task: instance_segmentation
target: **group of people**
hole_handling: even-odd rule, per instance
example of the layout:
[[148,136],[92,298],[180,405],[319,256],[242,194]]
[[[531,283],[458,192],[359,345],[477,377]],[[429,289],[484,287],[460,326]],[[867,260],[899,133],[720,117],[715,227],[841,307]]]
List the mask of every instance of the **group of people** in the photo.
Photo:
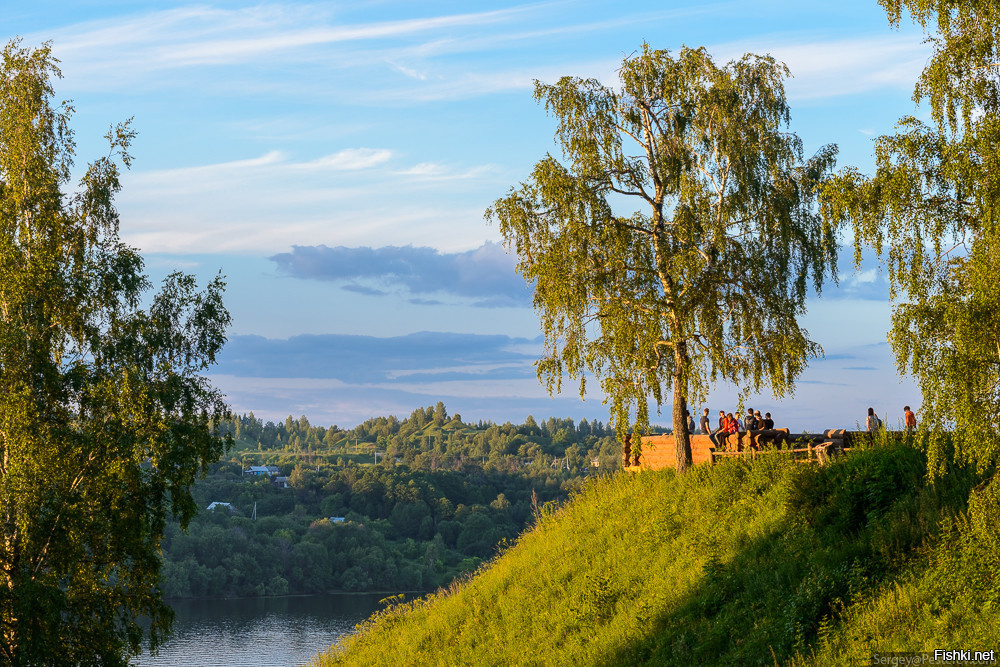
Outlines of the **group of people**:
[[[733,412],[727,413],[720,409],[717,429],[712,429],[709,408],[704,408],[700,423],[700,429],[701,433],[709,436],[715,446],[720,448],[726,445],[725,441],[729,436],[744,431],[769,430],[774,429],[774,422],[769,411],[762,415],[760,411],[749,408],[746,415],[742,418],[735,416]],[[694,433],[695,429],[694,421],[689,412],[686,412],[689,432]]]
[[[874,408],[869,407],[866,422],[866,430],[870,433],[874,433],[882,428],[882,422],[876,414]],[[917,423],[915,415],[908,404],[904,408],[904,425],[907,433],[911,433],[915,430]]]
[[[746,415],[742,419],[720,409],[717,429],[712,429],[709,408],[704,408],[700,421],[700,434],[708,435],[713,443],[718,448],[725,448],[727,438],[742,431],[774,430],[774,422],[769,411],[763,414],[758,410],[748,409]],[[872,433],[882,428],[882,422],[876,414],[874,408],[869,407],[865,426],[868,432]],[[916,427],[916,416],[908,404],[904,409],[904,424],[907,432],[912,433]],[[688,410],[684,412],[687,419],[688,431],[692,434],[696,432],[694,419]]]

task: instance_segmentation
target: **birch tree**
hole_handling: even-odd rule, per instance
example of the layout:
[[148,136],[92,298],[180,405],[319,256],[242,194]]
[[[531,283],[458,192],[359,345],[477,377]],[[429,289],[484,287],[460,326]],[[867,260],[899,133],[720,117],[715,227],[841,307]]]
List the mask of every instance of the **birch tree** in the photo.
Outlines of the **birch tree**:
[[128,145],[135,135],[126,123],[110,130],[108,154],[88,165],[76,189],[69,187],[74,147],[69,104],[53,105],[52,79],[60,74],[48,46],[30,50],[14,40],[4,48],[0,65],[0,662],[15,665],[58,664],[124,664],[142,649],[144,615],[153,648],[164,638],[173,615],[159,597],[160,545],[166,518],[172,512],[185,524],[196,511],[189,489],[197,474],[222,454],[225,444],[210,426],[227,412],[220,396],[201,375],[224,344],[229,317],[221,299],[221,277],[200,292],[191,276],[172,274],[144,310],[138,304],[149,286],[139,254],[119,240],[114,196],[119,189],[120,164],[129,164]]
[[913,101],[930,106],[929,123],[912,116],[901,118],[895,134],[878,137],[875,144],[876,172],[870,177],[850,168],[828,184],[825,199],[832,216],[849,219],[854,227],[857,259],[865,245],[873,248],[885,259],[893,305],[892,326],[889,337],[900,372],[913,374],[922,392],[921,423],[932,432],[928,440],[929,471],[932,476],[944,474],[951,462],[972,463],[987,471],[1000,461],[1000,280],[1000,180],[1000,15],[994,3],[947,0],[881,0],[892,25],[898,26],[906,13],[927,32],[933,53],[915,86]]
[[789,70],[769,56],[747,55],[724,66],[716,65],[704,49],[682,48],[677,55],[643,46],[641,53],[625,58],[619,71],[621,88],[613,89],[596,80],[565,77],[554,84],[535,83],[535,97],[557,121],[556,139],[562,159],[549,155],[537,163],[529,179],[492,204],[486,218],[497,221],[508,248],[518,253],[518,271],[533,288],[546,348],[536,370],[551,392],[559,391],[564,376],[578,382],[583,397],[588,375],[598,378],[611,406],[611,419],[619,435],[648,428],[651,402],[657,410],[672,393],[672,423],[677,445],[677,466],[682,472],[692,459],[684,410],[704,400],[711,386],[722,379],[754,392],[766,387],[778,397],[789,394],[809,358],[822,352],[799,322],[810,287],[819,293],[826,278],[835,278],[836,231],[818,215],[814,197],[835,162],[836,148],[828,145],[805,161],[801,140],[786,129],[790,118],[783,82]]

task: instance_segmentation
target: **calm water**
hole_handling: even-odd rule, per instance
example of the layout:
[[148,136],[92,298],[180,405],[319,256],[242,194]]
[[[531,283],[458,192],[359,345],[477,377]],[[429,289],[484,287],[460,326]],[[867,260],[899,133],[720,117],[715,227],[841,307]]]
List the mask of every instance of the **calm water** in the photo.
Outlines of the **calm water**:
[[170,603],[176,613],[172,638],[163,646],[155,657],[146,653],[133,663],[145,667],[186,666],[192,665],[209,666],[243,665],[267,667],[302,665],[352,631],[355,625],[382,607],[377,602],[387,594],[369,595],[335,595],[227,600],[175,600]]

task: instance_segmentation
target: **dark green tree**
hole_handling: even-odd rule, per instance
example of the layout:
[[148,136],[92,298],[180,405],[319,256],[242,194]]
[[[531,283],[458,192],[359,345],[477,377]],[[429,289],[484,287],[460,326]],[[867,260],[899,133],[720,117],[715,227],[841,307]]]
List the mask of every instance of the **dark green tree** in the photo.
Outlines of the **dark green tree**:
[[[688,405],[702,401],[711,385],[721,379],[758,392],[765,384],[778,396],[788,393],[809,357],[822,352],[798,323],[810,283],[819,292],[826,273],[835,278],[836,231],[821,220],[814,205],[816,192],[834,163],[836,147],[828,146],[803,163],[801,141],[785,129],[790,117],[782,83],[788,69],[771,58],[749,55],[720,68],[703,49],[682,48],[677,58],[644,45],[641,53],[626,58],[618,72],[623,86],[616,91],[597,81],[566,77],[551,85],[535,82],[535,96],[558,121],[556,136],[566,164],[549,155],[536,165],[530,179],[491,206],[486,218],[497,220],[508,247],[518,252],[518,270],[534,288],[546,349],[536,368],[551,392],[560,390],[563,375],[579,381],[582,396],[587,373],[598,377],[611,404],[611,419],[620,437],[630,428],[645,430],[649,425],[648,400],[660,407],[667,392],[673,393],[672,424],[678,440],[678,470],[690,463],[690,444],[683,414]],[[628,210],[631,201],[642,208]]]
[[144,630],[137,618],[147,616],[150,640],[154,648],[168,632],[172,615],[160,598],[160,546],[166,518],[172,513],[186,523],[196,511],[189,489],[196,476],[225,450],[210,426],[227,413],[220,396],[199,373],[207,368],[223,345],[229,316],[220,298],[224,285],[219,277],[200,293],[191,276],[171,274],[145,311],[138,306],[148,285],[140,255],[118,239],[118,218],[113,199],[119,188],[119,162],[129,165],[128,145],[134,134],[126,123],[109,131],[110,154],[90,164],[75,191],[68,191],[74,145],[69,123],[72,107],[53,105],[51,80],[60,74],[48,46],[33,50],[14,40],[4,48],[0,68],[0,570],[0,661],[12,664],[123,664],[140,650]]
[[830,214],[850,219],[855,230],[857,261],[865,244],[886,259],[894,310],[889,337],[900,372],[913,374],[922,391],[921,421],[929,430],[929,469],[932,476],[943,474],[952,461],[976,463],[983,471],[996,465],[1000,456],[1000,265],[1000,186],[995,174],[1000,173],[1000,16],[994,3],[947,0],[880,0],[893,25],[898,25],[905,11],[928,32],[933,54],[915,86],[914,101],[928,103],[932,114],[929,124],[911,116],[900,119],[896,134],[876,139],[876,171],[872,178],[848,168],[825,191]]

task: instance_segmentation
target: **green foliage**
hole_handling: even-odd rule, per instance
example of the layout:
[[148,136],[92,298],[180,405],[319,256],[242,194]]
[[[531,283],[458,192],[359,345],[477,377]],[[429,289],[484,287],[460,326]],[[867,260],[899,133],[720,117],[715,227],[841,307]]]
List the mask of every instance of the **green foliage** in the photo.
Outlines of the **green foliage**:
[[901,493],[907,489],[920,486],[922,477],[926,472],[923,458],[917,450],[894,442],[892,457],[850,457],[847,461],[831,470],[813,467],[803,471],[790,495],[788,502],[789,510],[808,524],[829,530],[835,535],[843,534],[852,535],[864,528],[874,518],[887,512]]
[[119,162],[129,165],[128,145],[135,135],[127,122],[108,132],[109,154],[88,165],[75,192],[68,189],[74,146],[69,123],[72,107],[52,105],[52,78],[60,75],[48,46],[32,50],[14,40],[3,49],[0,80],[0,575],[0,660],[12,664],[119,664],[139,652],[145,626],[154,648],[168,631],[172,615],[160,598],[160,543],[168,515],[185,524],[196,511],[189,490],[197,474],[224,451],[225,440],[216,436],[209,425],[227,413],[220,396],[199,374],[214,362],[230,318],[221,300],[221,277],[199,293],[191,276],[171,274],[145,311],[138,304],[148,286],[137,251],[120,243],[114,197],[119,189]]
[[[999,599],[996,572],[1000,486],[965,468],[931,486],[926,479],[926,456],[909,442],[890,440],[883,446],[857,450],[825,467],[806,466],[775,456],[696,467],[681,477],[670,471],[618,475],[593,481],[568,505],[540,516],[536,526],[469,580],[373,617],[358,633],[316,660],[316,664],[651,664],[847,664],[870,659],[871,651],[908,650],[949,645],[993,647],[999,638],[991,600]],[[907,600],[900,611],[889,602]]]
[[[621,438],[630,429],[649,429],[648,399],[660,407],[666,392],[673,392],[672,430],[687,443],[684,410],[689,402],[699,403],[719,378],[758,392],[765,384],[778,396],[789,393],[807,358],[822,352],[798,324],[809,286],[819,291],[826,273],[834,278],[836,254],[834,230],[822,222],[813,206],[814,195],[833,164],[836,148],[829,145],[803,163],[800,139],[785,129],[790,116],[782,85],[788,69],[770,57],[747,55],[720,68],[703,49],[682,48],[677,57],[644,45],[640,54],[625,58],[619,71],[623,86],[616,91],[595,80],[564,77],[554,84],[535,83],[535,96],[558,121],[556,134],[566,165],[550,155],[536,165],[529,180],[494,203],[485,215],[498,221],[507,245],[518,252],[518,270],[533,287],[545,340],[545,352],[536,369],[550,391],[560,391],[563,375],[579,381],[582,396],[588,373],[598,377],[610,401],[612,421]],[[678,447],[678,465],[681,470],[690,462],[689,445]],[[642,208],[625,214],[615,213],[614,205],[634,201]]]
[[292,474],[296,462],[317,463],[374,463],[376,452],[380,463],[386,458],[417,468],[460,470],[477,463],[476,467],[513,472],[527,465],[550,465],[558,458],[573,473],[585,472],[595,460],[600,470],[612,471],[617,465],[622,451],[612,431],[599,421],[575,423],[572,419],[549,418],[539,426],[530,414],[524,425],[491,423],[465,424],[457,416],[439,426],[433,424],[434,407],[416,409],[409,418],[401,420],[393,416],[372,418],[350,430],[310,425],[306,417],[265,423],[251,413],[219,422],[216,427],[219,433],[235,438],[234,450],[244,466],[272,463],[287,468],[283,474]]
[[[929,540],[925,555],[912,567],[902,571],[894,582],[874,588],[844,608],[838,623],[831,626],[821,645],[814,651],[799,653],[789,664],[855,663],[869,660],[873,652],[908,651],[932,651],[943,646],[969,646],[991,648],[1000,644],[1000,632],[996,620],[1000,604],[1000,580],[998,576],[1000,537],[1000,482],[995,478],[964,495],[968,500],[968,511],[945,515],[938,534]],[[972,477],[966,469],[951,476]]]
[[849,218],[854,226],[857,260],[865,243],[886,257],[894,308],[890,337],[900,371],[914,374],[923,393],[922,424],[936,434],[929,440],[930,474],[941,476],[953,462],[974,462],[985,471],[1000,461],[1000,287],[996,278],[1000,263],[1000,182],[994,177],[1000,167],[1000,78],[996,75],[1000,54],[1000,16],[992,3],[948,0],[880,0],[892,23],[898,25],[904,10],[930,34],[934,52],[915,87],[914,101],[930,103],[931,123],[905,116],[897,125],[898,133],[876,139],[876,173],[870,178],[852,169],[841,174],[825,192],[826,209],[832,218]]
[[[281,444],[290,434],[303,442],[323,443],[334,428],[313,427],[305,417],[266,424],[249,415],[220,421],[216,430],[256,438],[257,442],[240,441],[232,459],[215,463],[206,479],[197,482],[192,494],[202,508],[215,501],[230,502],[237,510],[200,511],[185,534],[173,523],[163,544],[165,596],[246,596],[333,591],[430,590],[475,569],[533,521],[531,502],[556,505],[578,489],[593,459],[605,462],[596,471],[613,470],[621,451],[600,424],[550,418],[544,422],[547,431],[562,433],[563,450],[552,444],[533,419],[523,425],[463,424],[457,415],[449,421],[443,403],[434,408],[418,409],[409,419],[376,418],[340,435],[337,448],[287,450]],[[244,465],[275,464],[288,479],[292,488],[278,488],[269,477],[243,477]],[[506,450],[508,441],[529,444],[546,443],[533,454],[475,456],[478,448]],[[443,448],[423,437],[429,427],[449,434]],[[390,449],[373,466],[372,444]],[[264,442],[273,443],[275,449],[257,449]],[[343,524],[329,521],[333,516],[347,518]],[[256,505],[257,522],[248,519]]]

